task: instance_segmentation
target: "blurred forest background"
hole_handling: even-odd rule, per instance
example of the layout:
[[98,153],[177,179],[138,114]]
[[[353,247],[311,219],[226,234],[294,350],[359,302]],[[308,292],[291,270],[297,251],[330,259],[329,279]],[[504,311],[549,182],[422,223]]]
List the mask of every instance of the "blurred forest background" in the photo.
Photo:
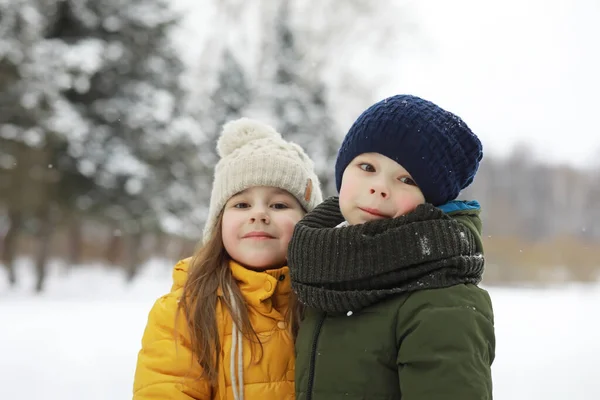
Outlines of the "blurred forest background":
[[[272,123],[287,138],[303,146],[316,163],[326,195],[334,195],[333,164],[341,138],[359,112],[378,98],[355,70],[341,68],[335,61],[356,53],[357,40],[364,52],[398,48],[398,41],[420,32],[407,12],[405,22],[380,17],[386,10],[366,0],[205,1],[216,17],[200,39],[181,33],[182,11],[167,0],[0,0],[0,249],[2,268],[0,278],[16,284],[15,260],[23,255],[34,260],[38,278],[34,289],[42,292],[49,259],[59,259],[68,268],[83,268],[92,261],[123,269],[124,279],[134,280],[143,262],[155,256],[173,261],[191,255],[198,241],[209,199],[216,140],[223,122],[246,115]],[[487,266],[485,281],[488,285],[515,285],[598,280],[600,269],[600,165],[583,168],[538,161],[528,146],[517,146],[509,157],[496,157],[488,150],[474,184],[460,196],[482,203]],[[259,21],[251,37],[242,30],[232,32],[232,27],[245,25]],[[382,21],[374,32],[368,22],[374,19]],[[405,35],[389,35],[400,24]]]

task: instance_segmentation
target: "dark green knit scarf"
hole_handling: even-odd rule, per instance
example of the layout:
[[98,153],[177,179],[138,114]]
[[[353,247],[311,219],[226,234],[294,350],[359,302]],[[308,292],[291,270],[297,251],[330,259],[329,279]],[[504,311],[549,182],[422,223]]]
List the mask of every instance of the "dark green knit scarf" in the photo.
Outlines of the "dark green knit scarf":
[[289,246],[288,258],[293,288],[303,304],[323,311],[335,313],[359,310],[391,296],[423,289],[441,288],[463,283],[479,283],[482,277],[484,262],[483,254],[477,252],[475,238],[469,229],[430,204],[419,205],[415,211],[398,218],[373,221],[358,225],[336,228],[344,219],[340,211],[337,196],[326,200],[297,224]]

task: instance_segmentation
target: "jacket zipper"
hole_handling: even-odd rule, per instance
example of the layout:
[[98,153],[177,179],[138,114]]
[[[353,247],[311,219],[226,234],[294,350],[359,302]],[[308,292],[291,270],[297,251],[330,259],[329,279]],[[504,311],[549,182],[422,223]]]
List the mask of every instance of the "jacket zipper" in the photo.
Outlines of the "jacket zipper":
[[322,326],[326,317],[327,313],[322,313],[318,321],[314,331],[313,338],[309,370],[308,384],[307,391],[307,395],[306,400],[311,400],[313,393],[312,394],[314,382],[315,367],[317,348],[317,344]]

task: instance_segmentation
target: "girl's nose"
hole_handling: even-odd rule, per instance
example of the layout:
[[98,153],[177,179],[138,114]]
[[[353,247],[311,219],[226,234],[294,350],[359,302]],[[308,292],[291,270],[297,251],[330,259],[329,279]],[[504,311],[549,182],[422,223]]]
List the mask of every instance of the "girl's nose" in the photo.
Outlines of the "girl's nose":
[[252,211],[252,215],[250,217],[250,222],[253,223],[257,223],[255,222],[260,221],[263,223],[267,224],[271,221],[270,220],[268,213],[263,209],[257,209]]

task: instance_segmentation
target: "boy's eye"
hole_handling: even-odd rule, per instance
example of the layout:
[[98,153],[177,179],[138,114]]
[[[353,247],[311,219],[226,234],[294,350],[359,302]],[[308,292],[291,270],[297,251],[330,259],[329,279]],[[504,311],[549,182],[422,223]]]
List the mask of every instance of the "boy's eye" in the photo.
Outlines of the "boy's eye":
[[249,206],[249,204],[244,202],[240,202],[233,205],[235,206],[232,207],[242,209],[250,207]]
[[411,178],[409,177],[404,176],[404,177],[399,178],[399,181],[408,185],[415,186],[417,186],[416,182]]
[[271,206],[271,207],[275,209],[285,209],[289,208],[287,204],[283,203],[276,203]]
[[367,172],[375,172],[375,169],[371,164],[367,163],[360,163],[359,166],[361,169]]

